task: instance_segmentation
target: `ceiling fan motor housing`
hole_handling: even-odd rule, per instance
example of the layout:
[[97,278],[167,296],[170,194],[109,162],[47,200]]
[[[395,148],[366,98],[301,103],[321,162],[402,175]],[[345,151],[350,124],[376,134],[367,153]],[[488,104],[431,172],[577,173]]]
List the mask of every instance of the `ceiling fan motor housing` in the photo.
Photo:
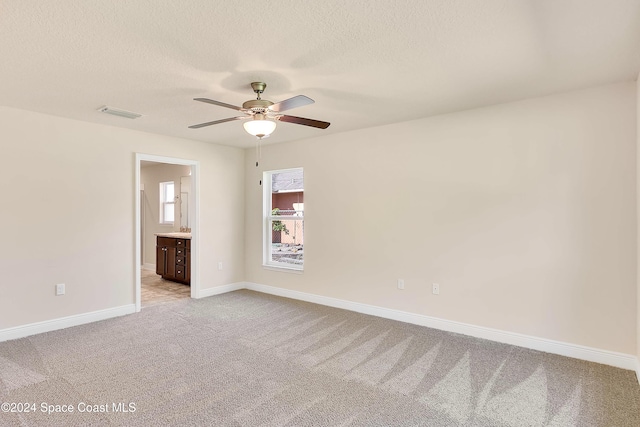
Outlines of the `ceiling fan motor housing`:
[[242,109],[252,110],[256,112],[264,112],[269,106],[273,105],[273,102],[267,100],[257,99],[255,100],[251,100],[244,102],[242,106],[244,108]]

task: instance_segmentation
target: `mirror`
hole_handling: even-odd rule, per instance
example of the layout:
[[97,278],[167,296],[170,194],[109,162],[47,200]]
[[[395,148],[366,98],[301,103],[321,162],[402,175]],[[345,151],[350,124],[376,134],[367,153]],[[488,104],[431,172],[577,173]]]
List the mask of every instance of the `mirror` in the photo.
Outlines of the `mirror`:
[[191,226],[190,216],[189,215],[191,211],[189,207],[191,196],[190,198],[191,190],[191,176],[180,176],[180,230],[190,230]]

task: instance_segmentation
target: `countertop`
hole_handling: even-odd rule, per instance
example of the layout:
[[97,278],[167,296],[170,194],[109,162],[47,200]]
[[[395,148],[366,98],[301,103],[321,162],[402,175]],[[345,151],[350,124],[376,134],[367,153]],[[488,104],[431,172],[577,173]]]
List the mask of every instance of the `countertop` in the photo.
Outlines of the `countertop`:
[[184,239],[191,239],[191,233],[179,232],[170,232],[168,233],[155,233],[155,236],[162,237],[166,237]]

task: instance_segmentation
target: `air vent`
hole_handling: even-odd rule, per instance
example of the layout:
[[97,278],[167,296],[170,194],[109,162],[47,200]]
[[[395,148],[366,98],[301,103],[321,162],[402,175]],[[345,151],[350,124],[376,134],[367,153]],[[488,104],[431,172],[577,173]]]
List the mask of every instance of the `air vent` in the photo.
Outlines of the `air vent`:
[[104,113],[131,119],[135,119],[143,116],[142,115],[142,114],[132,112],[107,106],[103,106],[97,110],[103,113]]

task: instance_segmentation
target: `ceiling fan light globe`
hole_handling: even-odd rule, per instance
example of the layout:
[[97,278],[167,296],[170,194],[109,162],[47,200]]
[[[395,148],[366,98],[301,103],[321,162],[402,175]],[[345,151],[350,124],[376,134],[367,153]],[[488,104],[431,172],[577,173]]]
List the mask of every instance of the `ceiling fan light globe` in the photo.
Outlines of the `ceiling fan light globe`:
[[271,120],[263,120],[255,119],[244,122],[243,126],[247,133],[248,133],[259,138],[263,138],[271,134],[275,130],[276,126],[276,122]]

